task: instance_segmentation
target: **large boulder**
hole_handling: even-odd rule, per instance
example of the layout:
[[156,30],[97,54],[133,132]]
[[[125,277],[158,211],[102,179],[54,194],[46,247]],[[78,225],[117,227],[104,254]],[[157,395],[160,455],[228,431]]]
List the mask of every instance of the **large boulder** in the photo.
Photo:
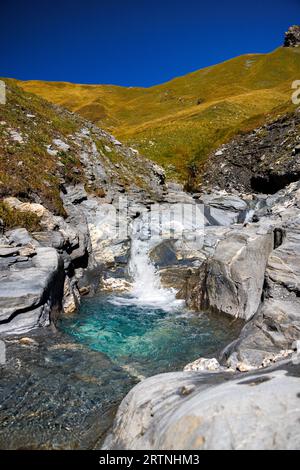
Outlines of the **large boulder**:
[[291,350],[294,342],[300,339],[300,236],[300,215],[296,215],[283,225],[284,237],[281,244],[270,254],[267,265],[265,283],[264,300],[255,316],[243,329],[239,338],[232,344],[227,347],[223,353],[223,358],[231,368],[243,363],[243,368],[256,368],[260,367],[281,351]]
[[216,310],[241,319],[248,320],[252,318],[257,311],[260,303],[264,281],[264,276],[267,263],[268,257],[273,248],[273,232],[269,231],[264,234],[258,234],[251,230],[232,234],[218,244],[215,254],[208,262],[206,283],[207,293],[207,301],[210,309]]
[[261,373],[241,374],[198,372],[181,372],[158,375],[143,381],[132,389],[120,405],[112,431],[104,443],[104,449],[115,449],[130,450],[134,449],[161,450],[173,449],[180,450],[213,450],[300,449],[300,436],[297,430],[300,417],[299,400],[299,384],[300,366],[285,364]]
[[189,290],[187,301],[190,306],[200,310],[211,310],[245,320],[251,319],[257,311],[261,301],[266,267],[269,256],[274,246],[274,236],[272,228],[261,229],[257,226],[253,225],[242,229],[235,229],[226,233],[224,238],[219,240],[214,251],[200,267],[198,279],[193,276],[192,285]]
[[[49,325],[52,315],[54,316],[61,308],[61,303],[63,295],[64,276],[63,261],[55,249],[47,247],[36,247],[35,252],[31,258],[24,256],[17,257],[11,265],[6,265],[6,269],[0,271],[0,334],[22,334],[36,327]],[[15,253],[12,258],[16,257]]]
[[207,219],[207,222],[211,225],[229,226],[245,219],[248,207],[248,204],[238,196],[233,194],[229,194],[225,191],[220,191],[209,194],[203,194],[198,201],[204,205],[205,209],[204,213]]

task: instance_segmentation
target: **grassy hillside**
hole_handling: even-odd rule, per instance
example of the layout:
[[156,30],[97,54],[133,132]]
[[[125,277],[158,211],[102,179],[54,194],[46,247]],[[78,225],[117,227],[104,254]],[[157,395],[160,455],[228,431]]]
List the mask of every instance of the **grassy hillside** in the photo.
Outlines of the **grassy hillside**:
[[184,180],[197,178],[198,173],[210,152],[235,134],[251,129],[265,121],[266,117],[283,113],[291,108],[291,82],[300,78],[300,48],[280,48],[269,54],[252,54],[238,57],[220,64],[200,70],[158,86],[147,88],[127,88],[104,85],[80,85],[64,83],[32,81],[19,83],[23,88],[80,114],[113,133],[120,139],[139,149],[142,153],[161,164],[165,167],[169,176]]
[[15,196],[23,201],[40,202],[55,214],[64,216],[65,212],[60,194],[64,187],[73,184],[82,183],[89,194],[103,198],[112,187],[123,193],[132,188],[143,192],[150,197],[154,194],[153,183],[157,170],[153,164],[132,150],[120,144],[108,134],[79,116],[51,103],[36,95],[25,91],[18,87],[15,80],[5,79],[7,100],[6,105],[0,105],[0,216],[8,228],[19,224],[31,228],[37,227],[38,221],[34,218],[20,219],[20,214],[10,210],[3,201],[4,197]]

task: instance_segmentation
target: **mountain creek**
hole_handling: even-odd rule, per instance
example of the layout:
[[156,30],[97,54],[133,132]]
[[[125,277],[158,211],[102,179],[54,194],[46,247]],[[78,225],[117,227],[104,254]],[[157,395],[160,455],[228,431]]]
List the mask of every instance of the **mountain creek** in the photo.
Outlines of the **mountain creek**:
[[[0,141],[0,449],[161,449],[300,449],[299,419],[300,263],[300,108],[285,107],[252,131],[247,126],[223,142],[210,141],[206,163],[191,184],[182,185],[157,163],[144,157],[137,148],[127,146],[85,118],[24,90],[16,81],[6,78],[7,104],[1,108]],[[299,29],[287,37],[287,49],[280,48],[271,55],[291,60],[295,69],[299,61]],[[248,82],[248,68],[240,58],[238,68]],[[259,72],[266,59],[262,55],[253,66]],[[286,101],[285,93],[275,106]],[[43,85],[28,82],[29,88]],[[196,94],[190,104],[194,110]]]

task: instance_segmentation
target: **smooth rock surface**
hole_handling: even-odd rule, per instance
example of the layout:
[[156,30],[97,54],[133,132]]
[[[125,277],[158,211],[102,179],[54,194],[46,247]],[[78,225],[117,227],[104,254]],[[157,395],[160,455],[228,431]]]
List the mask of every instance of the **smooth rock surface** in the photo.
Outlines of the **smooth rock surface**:
[[142,382],[132,389],[120,405],[112,432],[104,443],[103,449],[191,450],[249,450],[300,449],[299,421],[300,417],[299,398],[299,385],[300,365],[286,365],[265,372],[238,375],[225,373],[191,372],[183,372],[157,375]]
[[61,309],[62,290],[64,275],[62,260],[54,248],[36,248],[36,255],[31,258],[29,265],[23,266],[23,263],[16,263],[7,269],[0,271],[0,333],[5,334],[19,334],[30,330],[36,327],[49,325],[51,314]]

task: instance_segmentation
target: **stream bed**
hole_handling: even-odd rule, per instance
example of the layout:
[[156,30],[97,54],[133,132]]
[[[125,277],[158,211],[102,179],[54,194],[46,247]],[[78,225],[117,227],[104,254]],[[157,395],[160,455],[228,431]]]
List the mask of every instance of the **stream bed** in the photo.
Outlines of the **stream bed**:
[[64,318],[58,326],[58,331],[47,328],[36,330],[22,338],[10,338],[6,340],[6,365],[0,367],[1,382],[0,387],[0,449],[99,449],[108,430],[112,424],[117,407],[128,392],[139,380],[154,374],[182,369],[185,364],[202,356],[215,356],[225,345],[238,336],[240,325],[224,318],[191,313],[175,302],[171,309],[137,303],[132,297],[101,296],[83,299],[80,311],[72,316]]
[[153,305],[130,303],[130,297],[101,296],[84,299],[79,314],[71,317],[65,317],[59,325],[63,332],[71,336],[76,341],[86,346],[92,350],[101,352],[107,355],[113,363],[122,368],[135,377],[139,379],[160,373],[181,370],[188,363],[200,357],[210,357],[215,356],[229,343],[237,337],[237,325],[231,320],[204,314],[196,314],[187,310],[180,304],[174,308],[168,309]]

